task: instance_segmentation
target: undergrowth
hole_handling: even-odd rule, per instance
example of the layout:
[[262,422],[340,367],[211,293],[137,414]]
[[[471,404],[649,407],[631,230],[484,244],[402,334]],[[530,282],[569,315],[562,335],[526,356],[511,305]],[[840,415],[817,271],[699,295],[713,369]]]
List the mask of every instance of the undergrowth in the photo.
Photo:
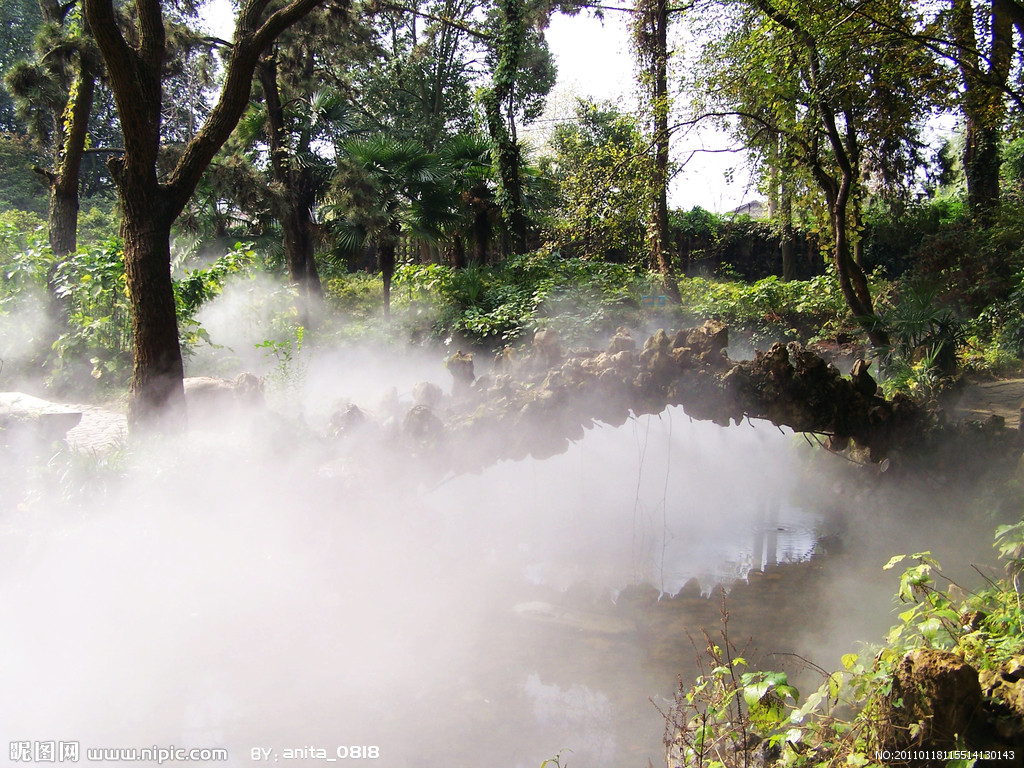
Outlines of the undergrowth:
[[[592,259],[565,257],[556,251],[544,250],[512,257],[499,265],[458,269],[436,264],[405,264],[396,269],[393,296],[393,325],[403,329],[407,335],[444,339],[459,338],[483,345],[498,346],[520,342],[541,328],[554,327],[569,345],[586,343],[613,334],[618,326],[643,329],[701,323],[707,319],[720,319],[761,346],[777,340],[810,341],[834,337],[843,328],[853,326],[835,279],[825,274],[807,281],[783,281],[771,276],[751,284],[694,277],[679,278],[682,306],[674,307],[661,304],[661,277],[649,270]],[[330,279],[325,287],[329,305],[347,321],[366,331],[374,324],[381,297],[381,279],[359,273]]]
[[[973,592],[947,578],[929,552],[894,556],[884,568],[907,565],[901,577],[897,599],[905,608],[881,645],[842,656],[842,669],[831,672],[820,670],[822,683],[806,697],[802,697],[783,672],[752,670],[728,637],[728,614],[723,611],[723,628],[716,640],[706,634],[700,674],[689,686],[681,681],[670,707],[663,713],[666,723],[665,742],[670,766],[726,768],[766,765],[819,767],[832,766],[881,766],[880,751],[891,747],[895,729],[903,742],[927,749],[928,718],[913,720],[914,710],[894,685],[897,668],[910,651],[923,648],[950,651],[977,670],[998,670],[1017,663],[1024,652],[1024,609],[1020,592],[1020,575],[1024,570],[1024,521],[996,529],[995,545],[1006,564],[1006,577],[986,580],[985,588]],[[942,763],[949,768],[965,768],[976,763],[977,750],[999,749],[968,734],[959,734]]]

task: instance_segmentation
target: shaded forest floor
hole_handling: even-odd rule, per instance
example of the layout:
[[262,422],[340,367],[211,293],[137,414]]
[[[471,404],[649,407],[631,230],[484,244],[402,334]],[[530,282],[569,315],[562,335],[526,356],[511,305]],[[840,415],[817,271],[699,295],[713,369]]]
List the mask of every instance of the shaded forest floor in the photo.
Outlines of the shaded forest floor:
[[991,381],[977,381],[968,383],[963,389],[959,399],[951,410],[951,415],[958,420],[970,419],[982,421],[993,414],[1004,418],[1007,428],[1018,428],[1020,424],[1020,410],[1024,403],[1024,378],[1010,378]]

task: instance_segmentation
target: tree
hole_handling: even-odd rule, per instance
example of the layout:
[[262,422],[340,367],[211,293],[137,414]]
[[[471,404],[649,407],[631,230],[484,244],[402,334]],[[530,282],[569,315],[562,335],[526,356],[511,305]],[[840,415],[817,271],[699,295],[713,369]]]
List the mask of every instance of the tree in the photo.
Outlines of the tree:
[[518,136],[518,124],[536,119],[542,111],[544,98],[556,81],[554,66],[540,27],[547,17],[548,7],[528,7],[525,0],[498,0],[492,22],[494,29],[487,58],[491,68],[492,80],[490,87],[482,90],[481,100],[492,145],[492,156],[497,178],[497,201],[502,211],[509,239],[504,252],[523,252],[526,248],[528,222],[525,208],[522,173],[522,149]]
[[[6,73],[17,61],[28,58],[32,54],[35,34],[42,23],[42,19],[39,3],[35,0],[0,0],[0,73]],[[0,132],[10,134],[20,134],[23,130],[23,126],[17,116],[16,105],[10,93],[5,89],[0,89]]]
[[169,54],[163,4],[157,0],[136,0],[131,22],[119,20],[112,0],[84,0],[85,14],[106,68],[120,118],[124,142],[124,155],[111,158],[108,164],[121,204],[126,273],[131,305],[135,354],[129,405],[129,422],[133,427],[158,421],[176,429],[184,425],[183,368],[170,270],[170,235],[172,225],[190,198],[211,160],[232,132],[248,103],[254,71],[262,54],[284,30],[297,22],[318,5],[318,0],[292,0],[283,5],[271,5],[265,0],[245,0],[241,3],[219,98],[197,133],[187,142],[166,175],[160,173],[164,67]]
[[651,121],[651,142],[653,153],[653,171],[651,183],[653,194],[652,206],[648,224],[648,241],[652,265],[661,273],[664,290],[671,301],[678,304],[681,298],[669,247],[669,229],[667,195],[669,179],[669,149],[670,139],[669,124],[670,102],[668,87],[668,30],[671,13],[682,9],[671,9],[668,0],[637,0],[632,18],[633,39],[638,58],[641,89]]
[[375,55],[359,62],[359,89],[348,94],[369,132],[386,131],[395,138],[416,140],[429,151],[436,151],[447,136],[472,130],[474,121],[472,88],[474,43],[487,37],[489,33],[477,28],[474,18],[482,6],[478,0],[415,0],[404,4],[384,3],[373,17]]
[[390,316],[390,288],[396,264],[397,247],[403,236],[434,243],[441,239],[444,228],[455,220],[450,207],[451,193],[445,179],[446,170],[437,154],[429,153],[419,142],[378,136],[346,142],[334,185],[330,215],[334,223],[335,236],[341,246],[353,250],[370,245],[376,250],[383,281],[383,305],[385,316]]
[[[992,224],[999,207],[1002,131],[1006,114],[1006,93],[1013,55],[1013,15],[1019,25],[1024,23],[1024,6],[1012,0],[993,0],[976,8],[972,0],[952,0],[949,24],[953,53],[962,81],[961,108],[964,118],[964,142],[963,165],[967,182],[968,204],[973,216],[983,225]],[[988,32],[986,42],[979,48],[979,33]]]
[[89,121],[101,65],[86,21],[76,1],[62,4],[55,0],[39,0],[43,25],[37,41],[35,61],[23,60],[15,64],[6,75],[6,85],[16,100],[19,114],[25,119],[37,143],[49,147],[52,160],[49,168],[39,168],[39,172],[46,177],[50,190],[49,215],[49,240],[54,255],[60,260],[77,248],[80,172],[87,145]]
[[577,100],[574,120],[556,127],[550,144],[554,152],[550,170],[558,189],[558,206],[554,212],[552,228],[556,244],[581,256],[641,262],[648,254],[644,222],[651,215],[653,163],[647,140],[634,118],[621,113],[611,104]]
[[[926,111],[935,76],[933,63],[910,39],[908,9],[890,3],[862,2],[863,15],[825,4],[791,6],[775,0],[752,0],[735,8],[725,35],[704,53],[705,69],[711,78],[705,86],[706,114],[728,117],[757,152],[780,145],[789,161],[805,171],[823,196],[833,237],[833,257],[840,286],[848,305],[875,346],[886,346],[889,337],[876,321],[869,287],[859,259],[860,211],[868,177],[876,184],[907,183],[917,162],[917,132]],[[783,136],[782,146],[772,140]]]
[[[447,232],[452,242],[453,255],[452,264],[456,267],[465,267],[469,261],[478,265],[485,265],[495,229],[500,219],[501,212],[496,202],[493,186],[494,175],[491,160],[490,144],[486,137],[476,134],[458,134],[445,141],[439,148],[438,153],[452,184],[454,219]],[[473,243],[472,255],[467,258],[466,243]]]

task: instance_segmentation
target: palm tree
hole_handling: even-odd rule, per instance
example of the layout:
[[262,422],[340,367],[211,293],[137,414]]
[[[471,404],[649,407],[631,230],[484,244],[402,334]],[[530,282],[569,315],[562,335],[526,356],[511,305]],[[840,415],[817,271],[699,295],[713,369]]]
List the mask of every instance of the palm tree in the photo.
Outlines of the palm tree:
[[493,237],[494,230],[501,220],[501,210],[496,201],[494,175],[491,159],[491,147],[487,137],[477,134],[459,134],[446,141],[439,149],[439,154],[451,178],[455,199],[453,203],[457,212],[455,221],[449,233],[453,241],[455,256],[453,266],[461,268],[467,266],[466,251],[466,241],[472,241],[474,248],[472,262],[478,265],[486,265],[488,249]]
[[352,252],[369,245],[374,247],[383,279],[385,317],[390,315],[390,287],[395,268],[397,246],[403,237],[435,244],[441,241],[445,231],[454,221],[450,175],[440,156],[429,152],[418,142],[380,135],[343,142],[338,167],[323,217],[332,223],[336,243],[341,250]]

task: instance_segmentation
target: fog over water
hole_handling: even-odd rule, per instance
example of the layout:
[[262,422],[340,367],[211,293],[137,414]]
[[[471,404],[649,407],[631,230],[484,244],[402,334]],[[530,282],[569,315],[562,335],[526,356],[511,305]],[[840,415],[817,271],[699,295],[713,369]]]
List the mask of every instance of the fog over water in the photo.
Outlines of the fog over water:
[[[394,386],[400,409],[410,407],[412,386],[424,379],[450,389],[438,352],[350,350],[312,356],[288,392],[269,399],[290,418],[248,412],[229,422],[194,423],[190,437],[141,445],[125,458],[125,477],[115,477],[81,493],[58,493],[39,470],[25,466],[27,493],[5,504],[0,526],[0,741],[76,741],[85,747],[225,747],[232,765],[253,765],[253,750],[270,749],[282,765],[322,765],[311,746],[335,757],[338,747],[376,746],[380,757],[361,761],[382,766],[535,766],[558,753],[574,768],[663,764],[661,718],[649,698],[664,704],[678,675],[692,673],[694,652],[685,632],[717,627],[720,591],[700,602],[670,599],[695,578],[706,595],[718,584],[732,585],[735,640],[751,637],[759,653],[795,652],[832,667],[857,639],[876,640],[893,619],[887,612],[897,575],[880,571],[890,554],[929,548],[953,570],[987,554],[992,526],[962,519],[957,492],[934,479],[904,489],[875,470],[863,470],[764,423],[725,428],[690,420],[679,407],[614,428],[598,425],[559,457],[496,464],[479,473],[455,475],[392,450],[386,439],[322,438],[331,409],[348,400],[384,417],[381,395]],[[746,579],[771,586],[755,599]],[[310,429],[291,428],[298,413]]]

